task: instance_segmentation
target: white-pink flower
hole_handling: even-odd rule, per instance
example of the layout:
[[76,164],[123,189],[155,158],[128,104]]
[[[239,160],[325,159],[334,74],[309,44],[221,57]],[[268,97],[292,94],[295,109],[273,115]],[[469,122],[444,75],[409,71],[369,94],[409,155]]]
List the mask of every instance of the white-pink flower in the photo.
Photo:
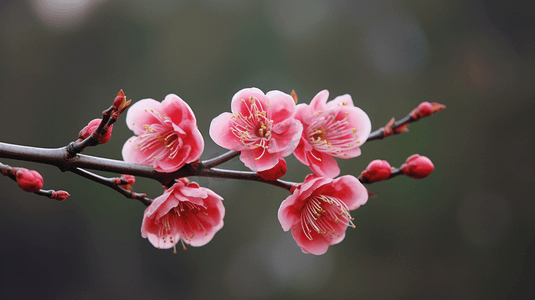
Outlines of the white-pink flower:
[[298,147],[294,150],[294,155],[299,161],[308,166],[316,175],[334,178],[339,175],[340,170],[334,157],[347,159],[359,156],[361,152],[360,147],[367,139],[371,130],[371,121],[365,112],[359,108],[354,106],[351,96],[347,95],[340,96],[327,103],[329,93],[326,89],[316,95],[309,105],[305,104],[297,105],[295,117],[303,124],[303,132]]
[[280,158],[290,155],[297,146],[302,130],[302,124],[293,118],[295,110],[295,102],[291,96],[279,91],[271,91],[266,94],[256,88],[241,89],[234,96],[231,103],[231,113],[222,113],[211,122],[210,129],[210,135],[215,142],[222,147],[241,152],[240,158],[248,168],[256,172],[272,169],[278,163]]
[[202,136],[197,127],[196,120],[192,110],[181,98],[174,94],[168,94],[161,103],[152,99],[144,99],[137,102],[128,110],[126,120],[128,127],[137,135],[130,138],[125,144],[122,150],[124,161],[153,166],[157,172],[173,172],[179,169],[187,163],[193,162],[199,159],[203,151],[204,143]]
[[154,247],[165,249],[172,248],[181,240],[185,243],[192,246],[202,246],[209,242],[214,236],[223,226],[223,220],[225,212],[221,197],[209,189],[200,187],[197,183],[191,182],[186,178],[182,178],[170,188],[164,192],[162,196],[157,197],[145,211],[141,229],[142,237],[148,238]]
[[321,177],[312,174],[307,176],[304,182],[297,187],[289,197],[282,202],[278,212],[278,217],[284,231],[291,230],[292,235],[304,253],[311,253],[317,255],[323,254],[327,251],[329,246],[340,242],[344,239],[347,226],[354,227],[350,211],[356,209],[367,202],[368,196],[367,190],[355,177],[348,175],[336,179]]

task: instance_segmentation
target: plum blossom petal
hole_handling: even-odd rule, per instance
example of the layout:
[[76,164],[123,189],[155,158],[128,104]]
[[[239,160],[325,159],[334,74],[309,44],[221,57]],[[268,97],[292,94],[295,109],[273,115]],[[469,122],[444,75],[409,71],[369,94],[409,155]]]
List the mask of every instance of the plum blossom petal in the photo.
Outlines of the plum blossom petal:
[[306,165],[319,176],[324,176],[334,178],[341,172],[334,157],[347,159],[359,156],[361,152],[360,147],[367,139],[371,130],[371,122],[366,113],[354,105],[350,94],[337,97],[328,103],[329,92],[325,89],[316,95],[309,105],[305,104],[297,104],[295,118],[303,124],[302,135],[298,146],[294,152],[294,156],[301,162]]
[[305,182],[298,186],[289,197],[282,202],[278,212],[278,218],[284,231],[291,230],[292,235],[304,253],[311,253],[317,255],[324,254],[330,246],[341,242],[345,236],[345,231],[348,226],[355,228],[350,211],[356,209],[367,202],[368,196],[367,190],[355,177],[348,175],[335,179],[322,177],[312,174],[306,177]]
[[225,213],[225,209],[222,203],[222,198],[209,189],[200,187],[195,183],[191,183],[186,178],[182,178],[170,188],[164,192],[161,196],[156,198],[153,202],[145,211],[141,230],[143,238],[148,238],[154,247],[165,249],[174,247],[180,241],[192,246],[202,246],[208,243],[223,226],[223,220]]
[[153,166],[157,172],[174,172],[186,164],[198,160],[202,154],[204,143],[202,136],[197,127],[196,120],[192,110],[178,95],[170,94],[161,103],[152,99],[144,99],[137,102],[129,109],[126,117],[127,125],[136,135],[128,140],[123,147],[122,154],[125,161]]
[[271,91],[265,94],[259,88],[247,88],[239,91],[234,95],[231,104],[231,113],[222,113],[211,122],[210,129],[210,135],[215,142],[222,147],[241,152],[240,158],[244,164],[255,172],[259,172],[271,169],[278,163],[280,159],[291,154],[297,146],[302,133],[302,124],[293,118],[295,111],[295,102],[291,96],[279,91]]

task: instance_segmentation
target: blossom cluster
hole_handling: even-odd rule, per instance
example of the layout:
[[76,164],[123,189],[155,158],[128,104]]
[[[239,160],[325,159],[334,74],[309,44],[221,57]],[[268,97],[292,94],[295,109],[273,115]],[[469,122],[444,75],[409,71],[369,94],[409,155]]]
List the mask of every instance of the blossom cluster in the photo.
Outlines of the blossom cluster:
[[[293,154],[298,161],[309,167],[313,173],[307,176],[303,183],[293,185],[290,196],[282,202],[277,215],[284,231],[289,230],[304,253],[324,254],[329,246],[343,241],[347,227],[355,227],[351,212],[367,202],[368,191],[356,177],[349,175],[335,178],[341,173],[335,158],[347,159],[357,157],[371,132],[371,122],[366,113],[354,105],[351,95],[343,95],[328,101],[329,93],[326,89],[318,93],[309,104],[297,104],[297,97],[280,91],[263,92],[257,88],[246,88],[237,92],[231,100],[231,112],[225,112],[214,118],[210,125],[209,134],[216,144],[224,148],[240,152],[240,161],[266,181],[275,181],[286,173],[286,157]],[[150,99],[140,100],[129,109],[126,119],[128,127],[136,134],[125,143],[122,152],[125,161],[152,166],[158,172],[172,173],[188,164],[199,161],[204,147],[203,138],[197,127],[195,116],[189,105],[176,95],[170,94],[161,102]],[[212,191],[184,178],[177,178],[174,184],[152,202],[145,211],[142,226],[142,236],[148,239],[156,248],[175,248],[178,242],[194,246],[201,246],[209,242],[222,227],[225,210],[221,197]],[[391,165],[379,161],[366,173],[367,179],[374,178],[386,179],[390,175]],[[407,163],[405,169],[415,172],[419,168]]]

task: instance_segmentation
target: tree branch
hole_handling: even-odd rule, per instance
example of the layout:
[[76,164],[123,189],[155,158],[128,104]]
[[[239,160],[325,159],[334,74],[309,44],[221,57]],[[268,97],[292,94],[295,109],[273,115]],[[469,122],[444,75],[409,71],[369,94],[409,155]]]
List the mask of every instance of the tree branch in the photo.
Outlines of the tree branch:
[[435,102],[433,103],[426,102],[422,102],[419,106],[414,109],[406,116],[400,120],[396,122],[394,118],[393,118],[383,127],[371,133],[368,137],[367,141],[382,139],[387,136],[398,134],[404,132],[408,132],[407,128],[409,124],[414,122],[422,118],[427,117],[433,114],[446,108],[446,106]]
[[78,175],[90,180],[104,185],[113,189],[128,198],[138,200],[147,206],[151,204],[152,199],[146,197],[146,194],[142,193],[136,193],[125,189],[119,186],[118,181],[116,180],[120,178],[107,178],[79,168],[74,169],[70,171]]
[[215,167],[228,161],[240,155],[239,151],[230,150],[230,151],[222,155],[215,158],[204,161],[201,164],[202,167],[208,169]]

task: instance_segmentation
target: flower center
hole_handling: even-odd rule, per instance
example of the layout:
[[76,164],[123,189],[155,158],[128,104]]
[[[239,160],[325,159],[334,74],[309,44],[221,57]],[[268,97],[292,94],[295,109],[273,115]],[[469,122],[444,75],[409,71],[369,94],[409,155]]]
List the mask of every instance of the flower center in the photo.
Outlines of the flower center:
[[306,134],[309,144],[318,151],[335,156],[347,156],[346,151],[358,147],[359,142],[356,128],[351,128],[347,118],[347,111],[345,117],[339,120],[332,114],[323,113],[319,110],[317,118],[308,126]]
[[173,241],[173,235],[178,234],[180,240],[189,241],[195,236],[196,232],[208,235],[207,231],[198,215],[202,213],[203,217],[208,215],[205,208],[187,201],[179,201],[179,204],[159,219],[162,226],[160,228],[160,237],[165,240],[168,236],[171,243],[176,243],[179,241]]
[[[245,116],[241,111],[231,117],[231,127],[230,129],[235,136],[240,139],[243,146],[251,148],[263,148],[262,154],[256,158],[257,160],[261,158],[269,147],[268,145],[271,135],[273,120],[270,120],[268,115],[271,111],[266,112],[260,101],[251,96],[249,100],[242,99],[242,101],[245,105],[247,109],[247,113]],[[269,104],[267,104],[267,109],[270,109]]]
[[165,114],[161,115],[157,111],[151,110],[144,110],[154,116],[160,123],[148,124],[143,125],[145,132],[139,136],[138,142],[134,148],[134,149],[139,148],[141,151],[150,153],[145,160],[146,162],[150,162],[150,160],[165,158],[167,157],[171,159],[175,158],[182,146],[182,141],[172,126],[172,122]]
[[302,210],[301,217],[301,223],[302,229],[308,239],[313,240],[311,233],[313,231],[319,234],[325,234],[331,238],[340,236],[335,227],[340,227],[339,222],[340,224],[354,228],[356,227],[352,221],[354,220],[349,213],[349,209],[344,202],[337,198],[323,195],[320,195],[309,198]]

